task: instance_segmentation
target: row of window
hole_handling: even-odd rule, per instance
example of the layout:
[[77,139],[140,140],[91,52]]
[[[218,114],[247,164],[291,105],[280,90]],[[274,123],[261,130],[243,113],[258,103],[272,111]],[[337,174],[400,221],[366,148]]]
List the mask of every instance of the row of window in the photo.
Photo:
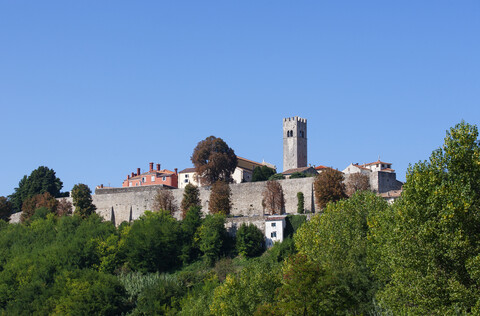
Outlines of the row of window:
[[[288,132],[287,130],[287,137],[293,137],[293,130],[289,130]],[[300,131],[299,134],[300,137],[303,138],[304,138],[305,134],[304,135],[304,131]]]

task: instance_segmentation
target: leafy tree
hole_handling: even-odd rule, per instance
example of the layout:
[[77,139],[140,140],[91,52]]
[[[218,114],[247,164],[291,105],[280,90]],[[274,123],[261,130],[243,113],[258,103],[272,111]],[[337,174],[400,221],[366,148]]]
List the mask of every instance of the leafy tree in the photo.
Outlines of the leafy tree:
[[202,223],[201,212],[201,208],[198,206],[191,206],[187,212],[184,219],[181,222],[181,229],[183,241],[181,258],[184,263],[188,262],[195,259],[199,256],[199,250],[196,246],[194,241],[194,237],[196,232]]
[[136,271],[147,272],[162,272],[170,270],[178,266],[181,247],[180,230],[180,225],[169,213],[162,211],[153,213],[146,210],[144,215],[133,223],[125,241],[125,255],[129,266]]
[[250,261],[238,275],[232,274],[228,275],[224,283],[216,288],[212,304],[210,306],[210,312],[215,315],[253,315],[259,305],[267,303],[272,303],[274,300],[276,288],[281,285],[281,263],[272,261],[270,256],[263,256]]
[[20,218],[21,222],[25,222],[33,216],[36,210],[40,208],[44,208],[51,212],[55,213],[58,204],[57,200],[53,197],[47,191],[42,194],[38,194],[24,201],[22,205],[22,213]]
[[9,221],[9,218],[13,210],[13,206],[11,202],[5,197],[4,196],[0,196],[0,220]]
[[65,198],[61,199],[59,199],[57,204],[56,211],[56,212],[58,216],[62,216],[71,215],[72,213],[73,206],[72,203]]
[[368,176],[361,173],[355,173],[349,175],[345,182],[346,192],[346,193],[349,197],[353,195],[355,192],[360,191],[365,191],[370,190],[370,185]]
[[276,174],[276,170],[267,166],[263,165],[265,166],[259,166],[254,168],[252,176],[252,182],[265,181],[267,181],[269,178],[275,174]]
[[86,185],[81,183],[75,185],[72,190],[73,205],[75,206],[75,214],[85,218],[89,216],[95,212],[96,208],[92,201],[91,192],[90,188]]
[[268,180],[281,180],[285,179],[285,176],[284,175],[280,173],[277,173],[273,175],[268,178]]
[[308,176],[305,173],[295,172],[291,174],[289,178],[290,179],[305,178]]
[[343,182],[344,178],[342,172],[329,168],[316,176],[314,183],[314,189],[317,206],[322,209],[330,202],[334,202],[338,201],[347,197],[345,190],[345,186]]
[[215,214],[221,214],[226,215],[230,214],[231,206],[232,205],[231,200],[231,190],[229,185],[225,182],[220,180],[214,183],[211,188],[209,207],[210,213]]
[[306,222],[306,216],[302,215],[288,215],[286,218],[286,226],[284,232],[284,236],[287,237],[293,237],[294,233],[296,233],[299,228]]
[[218,215],[207,215],[202,224],[198,229],[196,235],[196,239],[198,240],[199,248],[202,252],[205,259],[208,264],[213,264],[220,256],[224,250],[225,243],[227,235],[225,227],[225,217],[222,215]]
[[209,136],[204,140],[200,141],[195,148],[191,158],[191,160],[195,167],[197,176],[201,184],[211,185],[220,180],[227,182],[231,182],[231,175],[234,171],[237,165],[237,158],[234,152],[221,138],[217,138],[213,136]]
[[158,278],[155,283],[145,288],[138,297],[136,308],[132,311],[132,315],[173,315],[177,314],[180,307],[180,299],[185,293],[185,289],[181,283],[174,277],[163,275],[163,277]]
[[272,180],[267,181],[265,189],[262,194],[263,197],[262,204],[265,210],[270,214],[283,214],[285,209],[285,200],[283,191],[282,187],[278,181]]
[[53,303],[54,309],[49,313],[61,315],[120,315],[127,311],[126,303],[124,298],[125,292],[124,288],[115,276],[102,273],[86,269],[88,270],[78,270],[73,272],[65,271],[55,280],[54,295],[50,299]]
[[301,192],[297,192],[297,213],[299,214],[303,214],[305,210],[304,209],[304,194]]
[[185,218],[187,211],[192,207],[199,206],[200,208],[201,204],[201,203],[199,195],[199,188],[194,185],[190,183],[188,183],[185,187],[183,197],[181,204],[182,218]]
[[236,250],[241,256],[249,258],[254,257],[261,255],[264,250],[264,235],[258,227],[253,224],[245,225],[247,224],[243,223],[238,230],[236,234]]
[[172,215],[178,210],[178,207],[175,201],[175,198],[171,190],[167,189],[162,189],[158,190],[154,199],[153,210],[158,211],[162,210],[167,211]]
[[480,314],[480,233],[480,150],[477,127],[462,121],[447,132],[443,146],[432,153],[429,160],[419,162],[409,167],[401,198],[393,204],[391,211],[381,214],[372,221],[372,248],[381,250],[371,257],[372,266],[378,278],[382,279],[387,285],[377,295],[378,302],[396,314],[429,315]]
[[[317,277],[318,284],[312,287],[312,291],[319,291],[316,296],[311,303],[320,307],[320,314],[331,314],[333,310],[337,314],[366,314],[373,309],[372,301],[379,284],[374,277],[367,260],[370,250],[369,234],[373,218],[387,210],[388,204],[381,198],[370,192],[359,192],[350,198],[350,199],[328,204],[321,215],[314,216],[311,220],[302,225],[294,236],[296,246],[300,254],[306,257],[300,261],[305,263],[306,274],[304,279],[312,284],[316,282],[308,278]],[[290,271],[295,274],[300,273],[296,278],[299,282],[285,283],[289,293],[295,293],[295,285],[299,293],[303,291],[302,287],[307,285],[300,282],[302,270],[300,266],[298,271]],[[283,297],[281,299],[294,304],[297,299],[293,298]]]
[[54,170],[44,166],[40,166],[31,173],[27,178],[26,174],[21,180],[18,187],[13,194],[9,196],[9,198],[13,205],[14,211],[21,211],[22,205],[25,200],[35,195],[47,192],[54,197],[59,197],[63,194],[59,193],[63,186],[62,181],[58,178],[57,178]]

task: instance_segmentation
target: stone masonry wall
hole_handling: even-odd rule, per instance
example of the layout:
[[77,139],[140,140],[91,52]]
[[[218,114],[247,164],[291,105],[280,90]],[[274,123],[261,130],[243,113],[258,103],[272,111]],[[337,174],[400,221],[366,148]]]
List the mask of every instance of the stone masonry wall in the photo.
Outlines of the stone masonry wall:
[[[94,203],[97,208],[97,213],[102,216],[105,220],[111,220],[117,225],[124,221],[129,221],[137,219],[143,214],[145,210],[151,210],[156,192],[162,186],[147,186],[143,187],[118,188],[110,189],[97,189],[92,197]],[[255,182],[251,183],[231,184],[232,198],[232,207],[231,214],[235,216],[246,216],[250,217],[254,216],[263,217],[262,194],[266,186],[266,182]],[[302,178],[300,179],[288,179],[279,181],[283,189],[286,201],[286,212],[292,214],[297,213],[297,192],[303,192],[305,200],[305,208],[306,212],[315,212],[313,186],[314,178]],[[208,214],[208,205],[210,193],[210,187],[199,188],[203,214]],[[184,189],[171,189],[176,201],[177,205],[180,206]],[[173,215],[180,220],[180,210]]]

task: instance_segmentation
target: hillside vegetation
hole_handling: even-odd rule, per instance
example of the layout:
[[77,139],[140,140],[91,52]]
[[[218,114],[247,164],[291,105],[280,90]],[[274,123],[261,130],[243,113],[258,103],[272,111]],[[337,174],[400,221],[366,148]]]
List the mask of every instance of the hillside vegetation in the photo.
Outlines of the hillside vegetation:
[[321,213],[304,223],[298,216],[289,218],[290,237],[263,253],[262,234],[253,226],[241,226],[235,240],[226,234],[223,215],[217,214],[201,218],[200,208],[194,205],[188,208],[182,221],[176,221],[167,211],[149,212],[131,224],[125,223],[116,228],[109,222],[103,222],[95,213],[69,216],[41,207],[21,224],[10,224],[0,220],[0,311],[6,315],[28,314],[160,315],[435,315],[480,314],[480,149],[477,127],[463,122],[448,130],[443,146],[434,151],[428,160],[409,166],[401,198],[391,206],[371,192],[359,191],[334,203],[328,203]]

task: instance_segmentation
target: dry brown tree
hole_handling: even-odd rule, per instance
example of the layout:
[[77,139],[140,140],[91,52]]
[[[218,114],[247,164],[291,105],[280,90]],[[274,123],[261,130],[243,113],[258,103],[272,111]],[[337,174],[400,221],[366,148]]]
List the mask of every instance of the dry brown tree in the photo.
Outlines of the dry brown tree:
[[264,209],[267,213],[272,215],[275,214],[283,214],[285,209],[285,200],[283,190],[281,185],[278,181],[272,180],[267,181],[265,189],[262,194],[263,198],[262,203]]
[[314,191],[315,195],[316,203],[319,209],[323,209],[329,202],[335,202],[341,199],[347,198],[345,190],[345,186],[343,182],[344,178],[343,173],[337,170],[331,169],[329,168],[316,176],[314,183]]
[[178,209],[177,205],[176,204],[174,196],[171,190],[167,189],[162,189],[158,190],[154,200],[153,209],[154,211],[158,211],[162,210],[167,211],[171,214],[173,215]]
[[210,136],[198,143],[191,157],[191,160],[195,167],[198,181],[204,185],[212,185],[219,180],[223,180],[230,184],[232,180],[231,176],[237,166],[237,158],[233,149],[232,149],[220,138]]
[[210,196],[209,207],[210,213],[215,214],[221,214],[226,215],[230,214],[231,206],[232,206],[231,199],[231,193],[230,186],[224,181],[219,180],[212,185],[211,190]]
[[350,198],[355,192],[360,191],[365,191],[370,190],[370,187],[369,178],[367,175],[360,173],[353,173],[355,174],[350,174],[345,181],[346,193]]
[[56,210],[57,215],[60,216],[71,215],[73,210],[73,206],[71,202],[64,198],[63,199],[59,199],[58,202]]
[[36,210],[43,207],[48,209],[55,214],[58,202],[50,193],[46,192],[44,193],[35,195],[28,199],[23,202],[22,207],[22,213],[20,218],[21,222],[24,222],[31,218],[35,213]]

